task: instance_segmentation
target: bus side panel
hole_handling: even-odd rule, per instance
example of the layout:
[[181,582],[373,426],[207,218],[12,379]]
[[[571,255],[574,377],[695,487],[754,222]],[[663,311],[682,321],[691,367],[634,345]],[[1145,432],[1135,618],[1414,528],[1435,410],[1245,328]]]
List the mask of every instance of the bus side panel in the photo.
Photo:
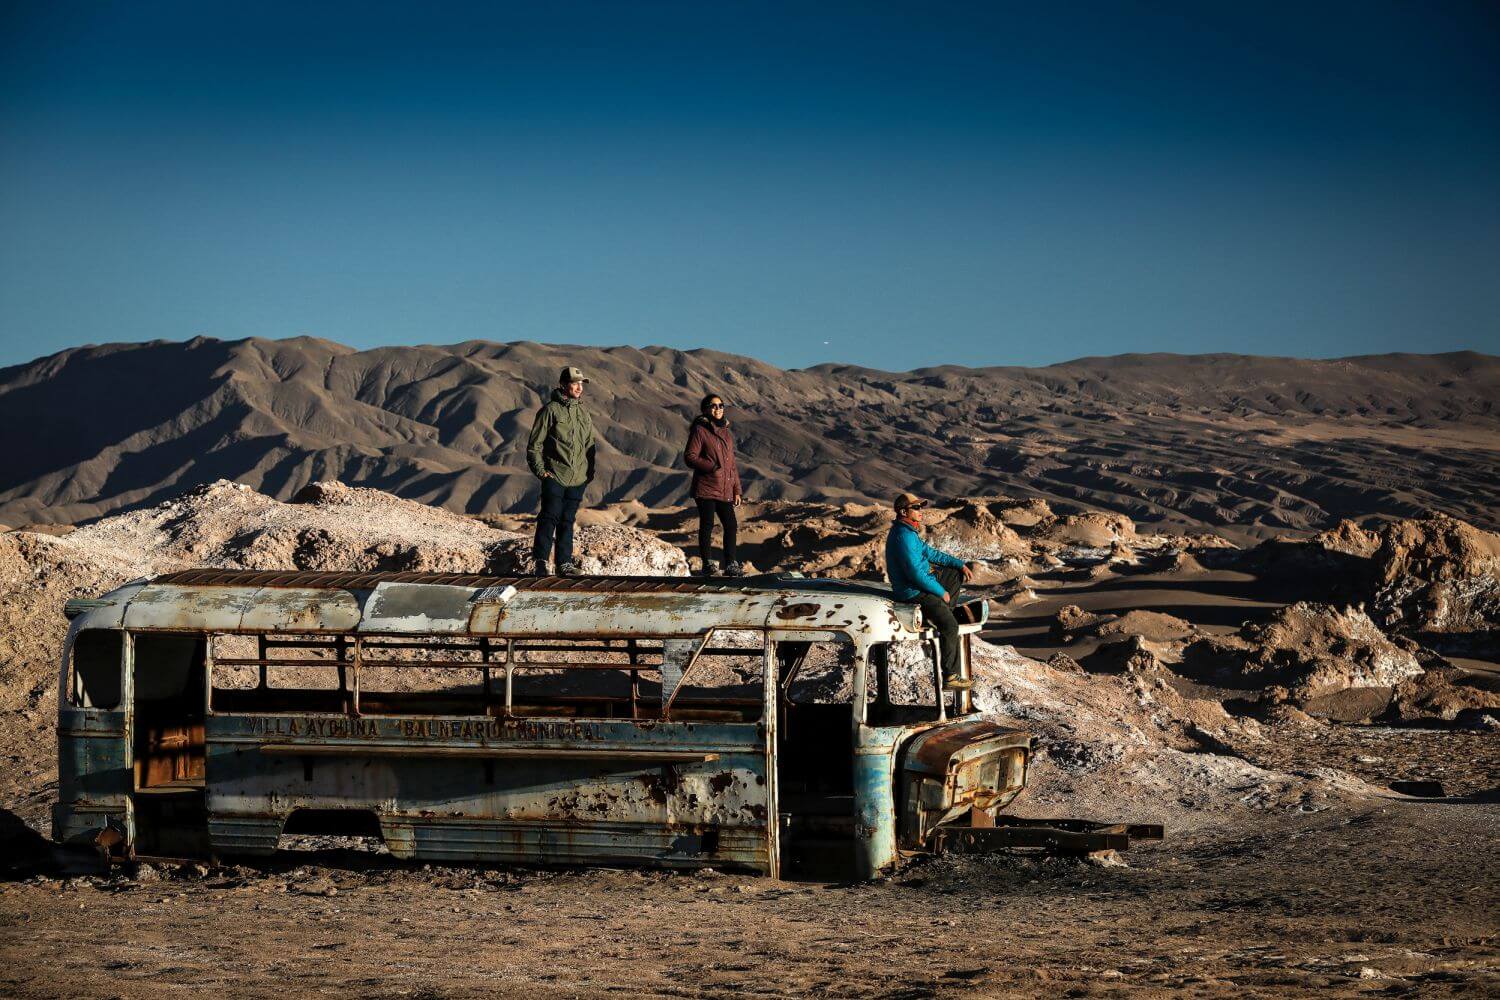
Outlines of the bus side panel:
[[376,815],[389,848],[398,856],[429,860],[565,864],[620,863],[666,866],[732,865],[770,871],[771,810],[764,736],[756,724],[474,718],[216,715],[208,719],[207,799],[212,846],[219,853],[265,853],[273,850],[286,818],[297,809],[368,810]]
[[133,783],[125,712],[65,707],[60,708],[58,738],[59,784],[58,800],[53,807],[53,838],[58,841],[101,828],[113,821],[126,836],[127,841],[134,841],[129,807]]

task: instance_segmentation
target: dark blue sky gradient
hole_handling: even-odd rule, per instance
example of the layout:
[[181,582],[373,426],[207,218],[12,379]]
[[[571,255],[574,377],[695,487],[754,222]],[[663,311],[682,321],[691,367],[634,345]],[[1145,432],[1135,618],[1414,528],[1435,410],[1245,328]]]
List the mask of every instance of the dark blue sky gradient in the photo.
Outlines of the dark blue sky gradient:
[[0,365],[91,341],[315,335],[357,346],[492,339],[720,348],[795,367],[834,359],[894,370],[939,363],[1038,364],[1127,350],[1318,355],[1500,348],[1500,3],[1449,3],[709,4],[610,3],[464,7],[453,4],[4,3],[0,8]]

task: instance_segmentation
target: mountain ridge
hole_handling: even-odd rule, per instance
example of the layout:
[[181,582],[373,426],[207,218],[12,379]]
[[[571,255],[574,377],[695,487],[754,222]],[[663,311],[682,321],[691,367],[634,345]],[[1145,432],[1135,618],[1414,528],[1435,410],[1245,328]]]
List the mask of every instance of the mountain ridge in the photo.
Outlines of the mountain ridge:
[[474,514],[527,509],[536,491],[523,459],[530,421],[563,364],[579,364],[594,378],[587,400],[601,432],[599,472],[589,503],[634,499],[653,506],[685,502],[688,475],[679,458],[687,423],[704,391],[720,392],[730,402],[749,496],[778,499],[877,502],[903,487],[946,497],[986,493],[1038,496],[1068,508],[1114,510],[1176,528],[1226,527],[1253,535],[1327,527],[1341,517],[1446,512],[1492,528],[1500,442],[1500,358],[1471,351],[1308,360],[1241,355],[1128,355],[1079,359],[1042,368],[937,366],[903,373],[832,364],[789,370],[719,351],[480,341],[361,350],[307,337],[86,345],[0,370],[0,434],[10,461],[0,468],[0,524],[82,522],[224,477],[285,500],[311,480],[335,479]]

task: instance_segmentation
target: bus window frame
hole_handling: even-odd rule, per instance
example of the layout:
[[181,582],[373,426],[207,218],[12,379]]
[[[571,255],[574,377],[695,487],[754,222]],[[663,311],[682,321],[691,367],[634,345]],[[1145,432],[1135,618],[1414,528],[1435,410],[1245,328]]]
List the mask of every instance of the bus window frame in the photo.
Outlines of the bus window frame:
[[[705,655],[741,655],[757,662],[763,675],[755,686],[762,689],[757,718],[744,721],[753,725],[764,719],[770,710],[765,694],[765,650],[771,647],[770,629],[712,627],[695,636],[665,636],[660,633],[583,635],[575,634],[533,634],[519,635],[424,633],[352,633],[345,631],[204,630],[207,643],[205,659],[205,716],[274,715],[362,717],[398,717],[428,713],[365,713],[360,710],[361,668],[368,666],[400,669],[428,665],[414,661],[384,662],[363,657],[370,640],[410,640],[398,645],[381,644],[381,648],[476,648],[499,654],[503,657],[432,665],[500,672],[503,696],[491,703],[488,683],[480,703],[484,711],[455,717],[488,718],[490,708],[498,709],[500,719],[551,718],[515,712],[515,675],[528,670],[585,670],[606,669],[631,674],[632,705],[637,697],[638,672],[661,673],[661,664],[527,662],[516,655],[544,650],[527,649],[524,643],[598,643],[642,641],[665,644],[666,640],[689,639],[698,643],[668,697],[658,700],[655,714],[626,717],[561,715],[556,718],[607,721],[667,722],[682,690],[687,687]],[[347,669],[344,685],[332,690],[347,694],[344,708],[336,711],[308,708],[242,709],[215,707],[215,691],[236,690],[214,686],[215,667],[258,668],[264,678],[267,670],[283,667]],[[276,660],[267,654],[252,658],[219,656],[215,640],[232,636],[258,638],[258,652],[267,653],[269,639],[290,636],[307,637],[310,642],[347,639],[348,660]],[[715,632],[750,631],[762,637],[762,648],[712,647]],[[442,646],[441,640],[470,640],[475,646]],[[655,648],[643,652],[657,654]],[[623,648],[609,652],[628,652]]]
[[[126,712],[133,698],[132,657],[133,637],[129,631],[115,626],[98,626],[71,630],[65,642],[61,702],[68,710],[87,712]],[[117,664],[116,688],[119,699],[111,706],[84,703],[83,696],[84,690],[76,662],[78,643],[86,635],[102,633],[119,636],[119,656]]]

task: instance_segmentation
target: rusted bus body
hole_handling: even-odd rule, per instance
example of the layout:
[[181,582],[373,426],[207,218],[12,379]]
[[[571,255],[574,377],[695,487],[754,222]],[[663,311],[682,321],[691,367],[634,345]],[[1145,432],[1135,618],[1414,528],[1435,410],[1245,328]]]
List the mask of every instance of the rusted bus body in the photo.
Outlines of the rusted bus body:
[[[130,584],[93,601],[75,602],[62,667],[59,724],[60,790],[53,830],[60,841],[111,823],[135,854],[266,855],[289,829],[378,834],[396,857],[451,861],[737,867],[774,875],[827,851],[850,857],[863,877],[888,869],[905,853],[926,850],[939,825],[1004,808],[1024,784],[1030,738],[943,703],[935,682],[927,704],[892,702],[886,656],[895,642],[930,641],[916,607],[893,602],[883,587],[834,581],[760,578],[743,582],[631,578],[498,578],[421,574],[337,574],[195,571]],[[847,666],[845,701],[804,701],[797,696],[798,675],[819,643]],[[407,677],[439,678],[433,691],[402,686]],[[300,679],[288,686],[270,683],[281,671]],[[717,688],[695,683],[717,675]]]

